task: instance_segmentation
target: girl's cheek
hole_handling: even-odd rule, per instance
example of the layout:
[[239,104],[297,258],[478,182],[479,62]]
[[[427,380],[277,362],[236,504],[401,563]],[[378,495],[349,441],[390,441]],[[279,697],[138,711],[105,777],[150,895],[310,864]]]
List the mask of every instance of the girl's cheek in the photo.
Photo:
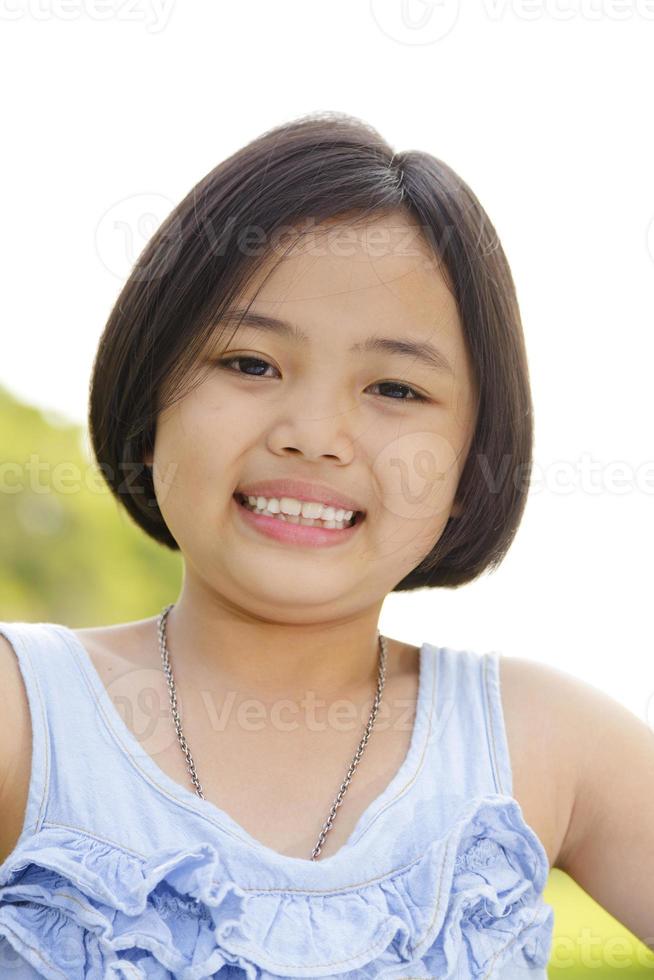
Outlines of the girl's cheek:
[[379,503],[383,509],[400,519],[423,520],[432,523],[436,520],[446,520],[456,491],[459,475],[456,449],[447,438],[430,431],[416,431],[394,438],[383,446],[373,461],[374,484],[380,488],[384,498]]

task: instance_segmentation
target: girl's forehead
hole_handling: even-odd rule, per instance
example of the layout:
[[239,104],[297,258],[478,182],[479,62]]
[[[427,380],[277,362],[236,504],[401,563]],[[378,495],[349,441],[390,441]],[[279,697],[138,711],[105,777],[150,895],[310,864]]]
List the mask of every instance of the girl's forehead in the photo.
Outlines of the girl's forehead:
[[[332,242],[323,231],[317,239],[299,240],[288,254],[269,257],[253,275],[240,298],[239,307],[251,302],[258,307],[265,305],[267,313],[290,314],[293,307],[305,313],[311,310],[333,312],[346,311],[386,318],[426,319],[429,325],[436,320],[457,322],[458,308],[436,256],[427,243],[406,239],[407,226],[402,229],[390,225],[388,238],[377,244],[365,237],[366,229],[353,227],[351,240],[338,239]],[[402,241],[400,230],[406,237]]]
[[260,244],[260,275],[287,273],[297,266],[300,260],[320,262],[321,267],[332,263],[337,266],[343,263],[367,268],[381,263],[382,267],[393,262],[412,259],[428,268],[437,267],[437,256],[429,241],[433,239],[433,231],[427,230],[424,234],[418,222],[405,215],[399,214],[362,220],[332,219],[316,225],[307,222],[299,226],[278,229]]

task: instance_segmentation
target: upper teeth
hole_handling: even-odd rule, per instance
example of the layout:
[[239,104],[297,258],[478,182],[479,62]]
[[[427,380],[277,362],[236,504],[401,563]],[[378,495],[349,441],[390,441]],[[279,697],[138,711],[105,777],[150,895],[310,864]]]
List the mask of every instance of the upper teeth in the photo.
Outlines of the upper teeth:
[[281,512],[288,515],[330,521],[348,521],[353,517],[354,511],[326,506],[319,502],[301,501],[290,497],[274,498],[266,498],[262,496],[247,495],[247,499],[250,505],[260,510],[264,509],[274,514]]

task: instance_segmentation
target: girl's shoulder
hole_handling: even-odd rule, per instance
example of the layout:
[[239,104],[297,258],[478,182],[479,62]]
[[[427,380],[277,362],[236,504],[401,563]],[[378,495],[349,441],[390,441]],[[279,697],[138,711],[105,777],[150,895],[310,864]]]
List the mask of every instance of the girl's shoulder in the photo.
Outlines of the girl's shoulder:
[[527,823],[534,828],[546,849],[551,867],[560,867],[575,801],[579,764],[575,750],[576,742],[571,736],[575,726],[575,706],[585,687],[582,682],[565,672],[546,664],[521,657],[499,655],[499,668],[501,700],[513,776],[513,795],[519,802]]
[[[2,624],[10,635],[15,632],[18,648],[0,629],[0,815],[0,864],[12,852],[22,831],[26,815],[32,768],[34,742],[33,717],[25,677],[18,657],[21,652],[31,655],[34,651],[29,640],[34,630],[35,650],[37,645],[36,638],[48,637],[47,642],[51,644],[54,634],[50,627],[60,628],[58,624],[42,623],[11,623]],[[153,620],[71,631],[87,654],[93,666],[105,680],[118,676],[135,665],[139,654],[143,649],[143,638]]]
[[151,618],[106,626],[71,629],[71,631],[90,656],[95,666],[104,666],[105,662],[114,659],[127,662],[133,665],[139,665],[152,657],[152,645],[156,635],[156,616]]
[[0,863],[10,854],[18,839],[22,828],[29,787],[31,768],[31,721],[29,704],[18,661],[13,647],[7,638],[0,633],[0,810],[2,816],[0,823]]

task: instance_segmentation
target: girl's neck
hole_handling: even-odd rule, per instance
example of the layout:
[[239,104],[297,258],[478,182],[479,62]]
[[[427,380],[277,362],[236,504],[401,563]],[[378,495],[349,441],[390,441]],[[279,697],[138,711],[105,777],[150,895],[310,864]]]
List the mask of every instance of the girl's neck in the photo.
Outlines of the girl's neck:
[[285,624],[248,620],[233,614],[227,609],[189,601],[182,595],[167,616],[166,635],[171,664],[176,677],[183,671],[187,683],[210,689],[220,688],[251,692],[262,699],[303,697],[308,691],[329,702],[346,697],[367,697],[374,689],[379,671],[378,608],[372,609],[367,615],[342,623]]

